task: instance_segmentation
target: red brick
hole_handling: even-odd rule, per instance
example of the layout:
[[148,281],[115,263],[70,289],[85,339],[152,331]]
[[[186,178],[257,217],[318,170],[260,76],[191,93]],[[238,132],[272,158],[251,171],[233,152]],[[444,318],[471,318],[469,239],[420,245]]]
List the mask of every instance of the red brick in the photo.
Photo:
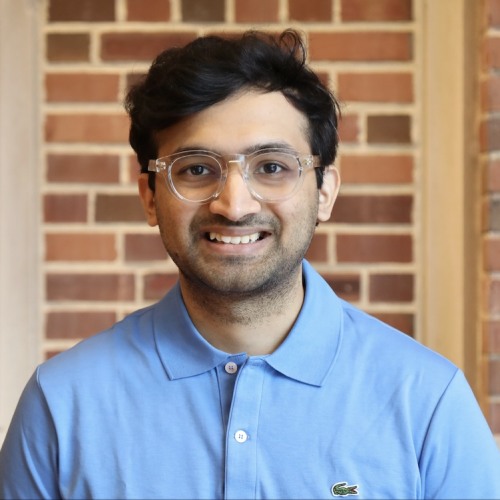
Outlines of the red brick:
[[484,340],[485,338],[483,353],[486,354],[500,354],[500,321],[486,321],[483,326],[484,336]]
[[47,339],[78,339],[85,338],[110,327],[116,322],[116,314],[113,312],[67,311],[69,312],[49,312],[46,318],[45,334]]
[[[207,35],[212,35],[230,39],[233,38],[238,38],[242,35],[241,27],[237,26],[233,28],[221,26],[216,26],[205,33],[209,34]],[[282,31],[282,30],[278,28],[275,29],[269,28],[270,29],[262,28],[264,30],[270,35],[274,36],[274,38],[278,38]]]
[[64,349],[60,350],[45,350],[44,353],[44,360],[48,360],[61,353],[64,352]]
[[309,0],[305,3],[304,0],[289,0],[289,19],[293,21],[312,22],[332,22],[332,2],[329,0]]
[[500,191],[500,160],[496,159],[490,159],[486,164],[484,168],[483,184],[486,191]]
[[360,129],[359,126],[359,119],[358,115],[348,114],[342,116],[339,125],[338,133],[340,138],[340,142],[345,143],[354,143],[358,142]]
[[414,168],[413,157],[406,155],[342,155],[340,159],[341,176],[343,184],[404,184],[413,182],[413,170]]
[[500,359],[491,359],[489,363],[489,391],[490,395],[500,396]]
[[60,183],[116,183],[119,181],[119,156],[99,154],[49,154],[47,157],[47,179],[49,182]]
[[410,21],[412,18],[412,0],[406,0],[342,0],[341,7],[341,17],[342,21]]
[[158,273],[154,274],[150,274],[144,277],[144,300],[157,300],[161,298],[168,291],[174,286],[178,279],[178,274],[165,274]]
[[45,130],[45,138],[47,142],[61,142],[68,143],[72,142],[101,143],[128,143],[129,122],[128,117],[124,114],[50,114],[46,117]]
[[485,271],[500,271],[500,236],[490,236],[483,241],[483,267]]
[[127,20],[130,21],[164,22],[170,20],[170,4],[169,0],[127,0]]
[[489,202],[488,207],[487,222],[488,224],[487,229],[496,232],[500,231],[500,199],[492,198]]
[[410,33],[390,32],[372,32],[358,31],[356,32],[313,32],[309,34],[309,55],[312,60],[349,61],[409,61],[413,58],[412,49],[412,37]]
[[52,349],[49,351],[44,351],[43,355],[43,359],[46,361],[51,358],[60,354],[65,351],[63,350],[65,349],[58,349],[56,350]]
[[138,195],[104,194],[98,194],[96,198],[95,218],[96,222],[145,222],[145,217],[142,205]]
[[414,277],[410,274],[376,274],[370,276],[369,285],[369,298],[370,302],[411,302],[414,297]]
[[411,144],[411,118],[407,115],[373,115],[367,117],[367,141],[371,144]]
[[111,261],[117,258],[115,236],[111,234],[87,233],[59,233],[55,234],[45,234],[45,252],[47,261]]
[[105,21],[115,21],[115,0],[50,0],[49,5],[49,22],[79,21],[86,22]]
[[46,50],[46,54],[48,62],[88,62],[90,59],[90,36],[85,33],[53,33],[47,35]]
[[500,434],[500,402],[495,402],[490,404],[489,413],[489,422],[492,432],[496,434]]
[[489,26],[494,27],[500,27],[500,0],[486,0],[485,5],[485,13],[487,18],[487,22]]
[[151,61],[162,51],[171,47],[184,45],[193,39],[197,35],[193,32],[189,33],[186,32],[178,33],[169,32],[153,33],[107,33],[102,35],[101,40],[101,58],[105,61]]
[[331,79],[329,73],[319,70],[315,70],[315,72],[322,84],[326,86],[327,87],[331,88]]
[[413,101],[413,86],[412,75],[408,73],[342,73],[338,75],[338,81],[337,94],[342,101],[365,102],[380,102],[409,103]]
[[130,274],[59,274],[49,273],[46,277],[46,297],[48,301],[129,301],[134,300],[134,276]]
[[490,117],[486,119],[481,121],[480,128],[480,146],[481,152],[487,152],[496,151],[500,150],[500,117]]
[[486,312],[492,314],[496,314],[500,313],[500,280],[492,278],[486,280],[486,303],[485,301],[486,308]]
[[354,224],[358,223],[383,224],[408,224],[412,222],[413,197],[408,195],[341,195],[336,202],[332,214],[331,221],[337,223],[347,223]]
[[328,258],[328,236],[324,234],[318,233],[314,235],[314,236],[310,246],[307,252],[306,257],[309,261],[316,262],[327,262]]
[[331,274],[327,273],[322,275],[325,280],[339,297],[351,302],[359,301],[360,297],[360,276],[356,274]]
[[52,349],[50,350],[44,350],[43,354],[44,358],[42,358],[46,361],[61,353],[65,351],[65,349],[60,349],[56,350]]
[[162,242],[159,234],[155,233],[156,234],[129,234],[125,235],[125,259],[127,262],[134,261],[143,261],[164,260],[167,258],[167,254]]
[[81,73],[48,73],[45,80],[47,102],[117,102],[119,90],[119,75],[111,74]]
[[483,56],[483,67],[486,69],[500,69],[500,38],[494,37],[489,37],[484,40],[484,45],[481,52]]
[[220,22],[224,21],[225,7],[225,0],[182,0],[181,4],[182,18],[183,22]]
[[412,337],[414,337],[414,315],[407,313],[388,313],[372,312],[373,317],[374,316],[383,322]]
[[490,230],[489,225],[489,199],[485,199],[481,201],[481,228],[482,232],[487,232]]
[[480,88],[481,102],[481,107],[484,112],[490,111],[494,112],[500,110],[500,77],[496,75],[490,75],[487,80],[483,81]]
[[87,222],[87,195],[83,194],[46,194],[43,199],[44,209],[44,221],[48,223],[77,222]]
[[338,234],[336,239],[337,259],[339,263],[355,262],[360,263],[395,262],[405,263],[412,262],[413,257],[412,242],[412,236],[404,234],[390,235],[392,234]]
[[254,0],[250,2],[247,0],[235,0],[235,18],[236,22],[245,23],[267,23],[278,22],[279,12],[279,0]]

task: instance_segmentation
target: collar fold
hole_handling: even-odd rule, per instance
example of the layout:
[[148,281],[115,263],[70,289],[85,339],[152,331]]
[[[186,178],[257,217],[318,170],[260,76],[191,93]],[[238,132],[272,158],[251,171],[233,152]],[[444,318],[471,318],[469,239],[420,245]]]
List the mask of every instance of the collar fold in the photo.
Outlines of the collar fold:
[[266,358],[267,362],[276,370],[288,377],[307,384],[321,386],[331,368],[339,350],[342,336],[343,311],[341,302],[327,283],[313,268],[307,261],[303,261],[303,278],[305,285],[305,295],[303,305],[295,324],[285,340],[276,351]]

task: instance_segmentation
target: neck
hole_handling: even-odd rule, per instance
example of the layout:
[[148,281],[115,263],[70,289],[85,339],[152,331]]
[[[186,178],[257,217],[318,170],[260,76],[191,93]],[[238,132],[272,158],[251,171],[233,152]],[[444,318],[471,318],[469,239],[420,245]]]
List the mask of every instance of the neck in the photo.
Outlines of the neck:
[[288,281],[271,290],[261,291],[257,294],[231,294],[209,289],[198,283],[194,283],[181,273],[180,282],[183,299],[191,319],[202,336],[216,348],[229,353],[245,352],[249,355],[263,355],[272,353],[284,340],[293,326],[302,306],[304,295],[301,266],[298,270]]

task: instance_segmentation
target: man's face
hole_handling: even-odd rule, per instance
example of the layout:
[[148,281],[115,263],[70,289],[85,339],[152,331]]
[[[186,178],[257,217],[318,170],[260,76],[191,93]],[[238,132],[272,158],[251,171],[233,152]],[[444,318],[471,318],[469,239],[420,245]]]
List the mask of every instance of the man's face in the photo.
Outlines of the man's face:
[[[313,169],[307,170],[302,186],[292,197],[282,202],[266,203],[253,198],[246,186],[237,166],[231,165],[223,192],[218,198],[205,204],[188,203],[180,200],[173,195],[160,175],[156,179],[156,190],[154,194],[147,188],[147,175],[143,174],[139,182],[141,195],[150,225],[158,225],[166,250],[180,270],[181,286],[188,281],[190,285],[220,294],[250,296],[282,287],[295,280],[301,269],[301,261],[309,246],[317,220],[328,220],[338,187],[338,179],[335,172],[327,174],[322,188],[318,191]],[[311,154],[307,138],[307,120],[278,92],[269,93],[247,92],[229,98],[163,131],[158,136],[158,157],[167,156],[180,150],[201,149],[224,154],[242,153],[258,146],[263,149],[279,143],[301,154]]]

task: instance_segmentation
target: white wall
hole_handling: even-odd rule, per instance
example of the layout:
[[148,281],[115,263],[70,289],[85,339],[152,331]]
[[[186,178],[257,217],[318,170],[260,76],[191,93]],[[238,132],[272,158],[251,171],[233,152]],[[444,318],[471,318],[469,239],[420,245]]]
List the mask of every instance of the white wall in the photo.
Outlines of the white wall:
[[39,64],[40,36],[39,21],[43,2],[39,0],[0,0],[0,337],[0,443],[4,440],[5,433],[21,391],[39,359],[40,328],[39,323],[40,286],[39,273],[40,260],[39,230],[41,211],[38,189],[39,179],[39,142],[40,138],[39,107]]

